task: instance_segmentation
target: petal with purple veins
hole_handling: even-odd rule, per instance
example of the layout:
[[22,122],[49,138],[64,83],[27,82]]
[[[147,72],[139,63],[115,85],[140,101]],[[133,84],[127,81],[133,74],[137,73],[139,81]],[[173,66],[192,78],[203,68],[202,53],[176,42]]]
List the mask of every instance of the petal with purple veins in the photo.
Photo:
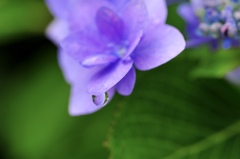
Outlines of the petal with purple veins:
[[115,85],[128,73],[131,68],[133,64],[132,60],[128,60],[127,62],[121,61],[111,64],[100,71],[92,78],[88,84],[88,92],[94,95],[99,95],[105,92]]
[[96,23],[98,27],[98,29],[102,35],[109,39],[111,41],[113,41],[117,43],[120,43],[123,37],[124,31],[124,24],[122,19],[113,11],[109,8],[105,7],[101,7],[97,12],[96,17],[95,16]]
[[134,61],[135,66],[140,70],[148,70],[154,68],[167,62],[179,54],[185,47],[185,41],[181,33],[175,28],[171,26],[165,25],[151,25],[144,31],[145,35],[142,39],[142,40],[134,51],[131,55],[131,56]]

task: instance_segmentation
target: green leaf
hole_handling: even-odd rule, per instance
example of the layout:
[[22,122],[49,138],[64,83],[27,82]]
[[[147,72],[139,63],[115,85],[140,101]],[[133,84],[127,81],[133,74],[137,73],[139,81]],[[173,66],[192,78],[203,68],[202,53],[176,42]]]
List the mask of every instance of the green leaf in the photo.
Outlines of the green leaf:
[[1,44],[2,42],[11,38],[14,36],[24,35],[29,34],[34,34],[43,33],[47,25],[50,21],[51,20],[51,16],[44,2],[45,1],[32,1],[34,0],[28,1],[8,1],[4,0],[0,2],[0,40]]
[[240,64],[240,53],[238,49],[234,49],[234,48],[227,50],[222,49],[214,51],[215,50],[211,50],[207,47],[201,47],[203,48],[192,49],[189,53],[192,58],[198,61],[199,61],[197,66],[195,66],[190,75],[193,78],[199,78],[203,77],[212,78],[221,78],[225,76],[229,71],[233,70],[239,66]]
[[8,77],[1,78],[0,121],[0,146],[9,157],[15,159],[41,159],[46,158],[69,159],[86,159],[107,158],[109,152],[102,146],[105,139],[112,116],[112,107],[108,106],[94,114],[80,117],[71,117],[68,113],[68,100],[70,92],[70,88],[63,78],[61,71],[56,60],[58,58],[52,53],[57,51],[56,50],[48,51],[43,50],[42,53],[47,52],[48,56],[41,54],[37,54],[38,56],[33,62],[29,63],[24,67],[18,68],[17,73],[12,72]]
[[118,105],[116,116],[111,128],[111,133],[109,137],[108,144],[111,151],[111,159],[199,159],[240,159],[240,103],[239,92],[225,81],[217,79],[213,79],[189,80],[188,75],[191,70],[193,63],[185,59],[184,54],[172,61],[156,69],[146,72],[138,72],[138,77],[135,89],[131,96],[123,99]]

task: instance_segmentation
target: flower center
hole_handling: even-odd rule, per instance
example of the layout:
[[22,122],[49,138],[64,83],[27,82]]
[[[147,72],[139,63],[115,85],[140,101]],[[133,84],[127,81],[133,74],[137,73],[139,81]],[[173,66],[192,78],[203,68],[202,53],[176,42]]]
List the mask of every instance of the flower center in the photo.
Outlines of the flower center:
[[118,57],[118,58],[122,58],[125,54],[127,50],[127,45],[126,41],[125,43],[123,42],[122,44],[118,44],[112,43],[108,44],[109,52],[111,54]]
[[198,35],[203,36],[214,38],[218,38],[220,37],[234,39],[240,39],[240,0],[203,0],[203,7],[202,7],[197,10],[196,9],[196,14],[200,21],[197,32]]
[[109,50],[112,50],[111,53],[120,58],[123,60],[128,59],[129,55],[132,53],[139,43],[143,35],[143,31],[141,29],[139,32],[135,33],[135,34],[132,39],[133,40],[129,40],[132,42],[126,41],[125,41],[120,44],[112,44],[112,43],[107,46],[112,49]]

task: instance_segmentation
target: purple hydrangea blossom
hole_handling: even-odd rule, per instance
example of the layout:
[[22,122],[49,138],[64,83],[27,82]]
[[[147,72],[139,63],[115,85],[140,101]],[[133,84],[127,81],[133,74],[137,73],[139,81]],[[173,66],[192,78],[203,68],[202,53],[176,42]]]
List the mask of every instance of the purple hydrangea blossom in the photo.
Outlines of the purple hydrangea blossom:
[[71,115],[79,115],[88,114],[96,111],[103,107],[113,96],[116,90],[120,95],[130,95],[133,90],[136,78],[135,68],[142,70],[148,70],[154,68],[167,62],[179,54],[185,47],[185,42],[180,32],[173,27],[165,24],[167,13],[165,1],[161,0],[46,0],[47,4],[55,19],[49,27],[47,31],[48,36],[59,46],[59,62],[66,79],[71,86],[71,93],[69,111]]
[[191,0],[190,3],[185,3],[179,6],[178,11],[179,15],[186,21],[187,25],[187,37],[188,35],[187,47],[191,47],[196,46],[203,43],[210,43],[213,48],[219,47],[217,46],[221,42],[224,49],[228,49],[232,46],[240,46],[240,1],[238,0]]

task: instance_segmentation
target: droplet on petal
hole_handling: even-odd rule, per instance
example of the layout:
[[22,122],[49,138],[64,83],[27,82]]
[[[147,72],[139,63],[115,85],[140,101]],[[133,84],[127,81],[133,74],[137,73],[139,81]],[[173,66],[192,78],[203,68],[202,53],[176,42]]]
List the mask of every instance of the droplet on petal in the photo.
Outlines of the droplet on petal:
[[102,94],[97,96],[93,95],[92,96],[93,103],[97,106],[103,106],[108,102],[109,98],[108,93],[106,92]]

